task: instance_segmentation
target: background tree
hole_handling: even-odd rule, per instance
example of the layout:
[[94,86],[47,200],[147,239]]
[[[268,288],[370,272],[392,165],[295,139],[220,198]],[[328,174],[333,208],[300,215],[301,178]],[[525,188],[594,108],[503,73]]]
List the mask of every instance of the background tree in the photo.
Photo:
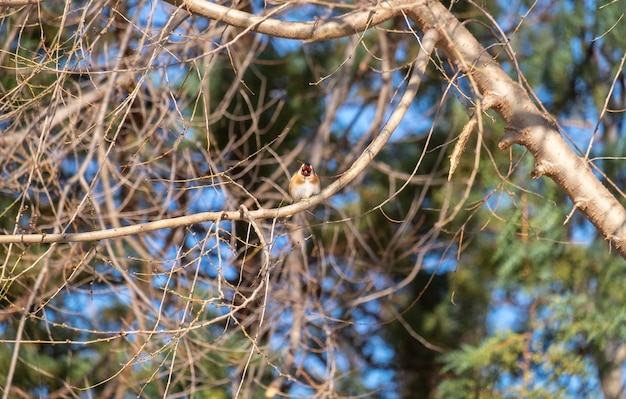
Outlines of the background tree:
[[[495,3],[486,8],[473,2],[391,1],[382,3],[160,2],[31,2],[4,0],[1,8],[0,96],[2,236],[0,380],[4,397],[260,397],[264,396],[487,397],[623,396],[626,329],[623,291],[626,218],[622,200],[625,91],[622,10],[615,1],[600,6],[571,1]],[[303,160],[314,164],[326,188],[321,195],[292,205],[285,191],[290,176]]]

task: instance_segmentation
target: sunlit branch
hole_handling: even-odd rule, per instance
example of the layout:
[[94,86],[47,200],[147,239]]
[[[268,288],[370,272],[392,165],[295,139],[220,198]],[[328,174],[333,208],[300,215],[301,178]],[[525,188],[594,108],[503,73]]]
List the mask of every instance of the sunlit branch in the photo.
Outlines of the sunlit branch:
[[199,15],[234,26],[256,32],[289,39],[317,41],[340,38],[363,31],[379,24],[399,14],[402,7],[412,2],[404,1],[386,1],[378,3],[374,8],[346,13],[340,16],[322,21],[298,22],[290,22],[264,16],[259,16],[203,0],[166,0],[171,4],[185,9],[194,14]]
[[585,216],[603,235],[610,244],[622,257],[626,258],[626,210],[594,174],[587,161],[577,155],[565,141],[545,113],[539,109],[526,92],[518,83],[514,82],[478,41],[449,10],[438,1],[427,1],[417,3],[407,11],[411,19],[423,29],[435,29],[441,34],[441,40],[438,44],[452,62],[464,73],[472,76],[480,90],[485,102],[498,112],[507,124],[503,138],[499,143],[499,149],[504,150],[515,144],[524,146],[536,157],[537,166],[530,176],[537,178],[545,175],[555,181],[562,191],[567,194]]

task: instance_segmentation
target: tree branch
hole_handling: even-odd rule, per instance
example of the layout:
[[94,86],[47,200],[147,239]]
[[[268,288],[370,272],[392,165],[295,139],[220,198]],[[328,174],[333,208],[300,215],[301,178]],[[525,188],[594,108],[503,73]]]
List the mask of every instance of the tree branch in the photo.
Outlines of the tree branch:
[[191,13],[202,16],[233,26],[272,36],[298,40],[317,41],[340,38],[358,33],[377,25],[399,14],[401,10],[399,6],[410,2],[397,0],[382,2],[369,9],[350,12],[337,17],[328,19],[323,21],[295,22],[284,21],[263,16],[259,16],[203,0],[165,0],[170,4],[187,10]]
[[503,118],[507,125],[505,134],[498,147],[503,150],[514,144],[524,145],[535,156],[537,165],[533,172],[533,177],[548,176],[571,198],[575,205],[602,234],[622,257],[626,258],[626,210],[600,181],[596,177],[585,160],[577,155],[563,139],[548,117],[541,112],[522,87],[511,79],[475,38],[439,1],[427,0],[419,2],[407,11],[408,15],[423,30],[434,28],[440,33],[442,49],[448,58],[466,73],[471,73],[484,97]]

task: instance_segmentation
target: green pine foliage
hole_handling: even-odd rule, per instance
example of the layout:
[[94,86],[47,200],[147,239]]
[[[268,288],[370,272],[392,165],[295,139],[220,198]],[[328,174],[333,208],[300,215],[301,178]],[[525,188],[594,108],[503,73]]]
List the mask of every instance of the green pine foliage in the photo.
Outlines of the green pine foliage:
[[[472,84],[462,77],[449,84],[456,71],[435,55],[407,120],[362,175],[330,202],[307,213],[306,244],[308,270],[298,272],[304,289],[292,293],[285,260],[296,247],[286,243],[293,220],[278,220],[263,226],[272,238],[272,265],[264,332],[258,335],[247,318],[263,303],[258,300],[229,319],[220,319],[226,310],[241,303],[237,292],[258,284],[263,257],[255,231],[245,222],[204,223],[147,235],[139,248],[128,242],[0,247],[5,266],[0,291],[2,342],[0,346],[0,385],[5,383],[21,316],[27,315],[13,385],[27,396],[76,395],[143,397],[171,396],[220,399],[233,396],[238,386],[231,380],[245,369],[251,397],[263,397],[268,384],[278,377],[289,377],[281,387],[284,394],[305,397],[315,394],[312,381],[331,381],[335,393],[344,397],[461,398],[561,398],[602,396],[602,380],[624,365],[614,355],[626,340],[626,268],[549,179],[530,180],[534,159],[518,146],[503,152],[496,147],[505,127],[492,110],[483,115],[483,132],[473,132],[451,182],[447,180],[450,154],[460,131],[474,111]],[[365,33],[357,44],[352,38],[298,45],[286,50],[278,40],[263,36],[250,66],[239,75],[229,49],[213,50],[230,39],[225,36],[181,60],[169,53],[146,69],[146,81],[136,92],[136,79],[114,91],[113,107],[104,113],[105,143],[116,143],[107,160],[120,182],[136,181],[131,190],[123,183],[111,189],[122,225],[241,205],[258,187],[270,186],[259,195],[261,206],[281,205],[288,172],[269,183],[266,178],[285,165],[276,161],[305,141],[301,155],[307,154],[337,83],[333,78],[349,60],[349,94],[339,107],[351,117],[339,117],[331,127],[319,170],[325,184],[339,176],[354,159],[354,149],[363,139],[362,120],[371,118],[382,86],[381,33],[386,35],[385,49],[395,57],[388,73],[399,89],[419,48],[399,18]],[[497,2],[484,11],[467,2],[450,2],[453,10],[514,78],[533,90],[582,154],[586,149],[624,53],[622,6],[573,1],[545,3],[521,0],[513,4]],[[3,72],[27,67],[33,74],[0,73],[3,120],[3,131],[21,130],[24,118],[11,117],[12,113],[42,114],[58,87],[74,96],[78,86],[95,77],[55,73],[60,64],[85,63],[73,41],[81,31],[61,30],[49,20],[21,21],[18,13],[2,15],[5,31],[22,22],[25,35],[10,44],[11,57],[1,55]],[[91,191],[73,181],[72,163],[79,164],[90,154],[88,146],[78,146],[62,157],[69,162],[55,170],[48,168],[59,152],[41,155],[38,176],[23,198],[28,210],[18,218],[18,191],[0,190],[0,228],[12,233],[17,222],[22,232],[52,232],[61,197],[72,210],[90,192],[89,201],[97,201],[103,188],[95,183]],[[623,70],[604,118],[599,123],[590,157],[615,192],[626,186],[624,169]],[[93,44],[94,63],[118,45],[123,26],[129,26],[138,44],[147,31],[105,17],[89,28],[83,45]],[[287,353],[295,299],[302,300],[305,316],[300,347]],[[70,232],[89,231],[100,227],[94,202],[68,226]],[[485,11],[491,13],[506,34],[524,79],[518,75]],[[49,270],[39,301],[23,308],[31,288],[44,266]],[[18,156],[2,164],[5,181],[25,167]],[[97,128],[74,117],[61,125],[89,135]],[[233,183],[248,190],[226,196],[219,185]],[[128,292],[131,282],[149,297],[150,306]],[[361,298],[398,286],[394,292],[360,304]],[[45,15],[62,15],[60,5],[44,3]],[[139,93],[126,113],[117,111],[133,92]],[[47,138],[56,143],[74,140],[53,131]],[[102,15],[138,12],[132,4]],[[213,192],[217,206],[207,205],[203,189]],[[280,368],[287,355],[296,359],[293,369]],[[210,114],[229,95],[223,114]],[[176,123],[160,124],[169,115],[183,115]],[[186,168],[171,169],[183,157]],[[142,253],[151,243],[160,250]],[[65,197],[65,184],[76,184]],[[124,268],[117,267],[115,258],[124,259]],[[250,116],[258,103],[263,111]]]

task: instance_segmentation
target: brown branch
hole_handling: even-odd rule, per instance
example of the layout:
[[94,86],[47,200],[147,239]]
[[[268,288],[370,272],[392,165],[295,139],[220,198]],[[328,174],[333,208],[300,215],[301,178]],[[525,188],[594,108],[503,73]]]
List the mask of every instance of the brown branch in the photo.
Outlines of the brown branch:
[[417,3],[407,12],[410,18],[424,30],[433,28],[439,31],[441,39],[440,44],[449,59],[465,72],[473,76],[483,96],[492,98],[494,108],[503,118],[507,125],[506,133],[498,146],[503,150],[514,144],[524,145],[535,156],[538,167],[534,171],[533,177],[548,176],[567,194],[586,217],[604,236],[621,256],[626,258],[626,210],[600,181],[596,177],[586,161],[577,155],[564,140],[548,116],[541,112],[523,88],[511,79],[468,30],[438,1],[426,0]]
[[355,34],[377,25],[401,13],[400,5],[411,3],[406,1],[395,1],[381,2],[371,9],[361,10],[347,13],[340,16],[323,21],[297,22],[289,22],[263,16],[259,16],[227,7],[206,0],[165,0],[173,5],[187,10],[191,13],[209,18],[229,25],[272,36],[298,40],[319,41],[339,38]]

